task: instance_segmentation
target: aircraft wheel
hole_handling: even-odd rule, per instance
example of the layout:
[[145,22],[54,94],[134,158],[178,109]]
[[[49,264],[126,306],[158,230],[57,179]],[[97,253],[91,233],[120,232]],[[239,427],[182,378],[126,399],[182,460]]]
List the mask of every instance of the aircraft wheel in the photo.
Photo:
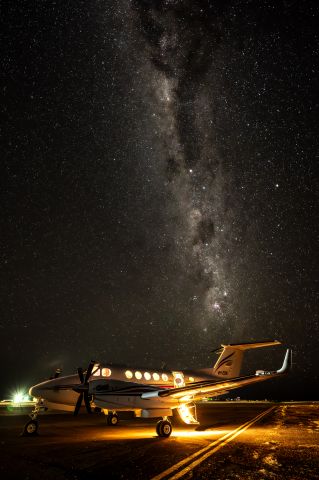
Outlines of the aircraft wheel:
[[156,430],[158,436],[162,437],[166,437],[166,438],[170,436],[172,432],[172,426],[170,422],[166,420],[162,420],[157,423]]
[[23,435],[26,436],[32,436],[37,435],[38,427],[38,421],[36,420],[29,420],[25,425],[23,431]]
[[116,426],[118,424],[119,420],[119,418],[117,414],[114,414],[112,413],[107,415],[107,424],[111,426]]

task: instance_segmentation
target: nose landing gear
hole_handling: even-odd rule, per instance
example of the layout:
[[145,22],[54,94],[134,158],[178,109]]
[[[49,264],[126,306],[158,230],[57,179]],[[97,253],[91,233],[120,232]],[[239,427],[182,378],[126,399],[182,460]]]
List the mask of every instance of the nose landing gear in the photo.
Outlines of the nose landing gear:
[[42,407],[42,399],[38,399],[30,415],[31,420],[28,421],[25,425],[23,429],[22,434],[24,436],[33,436],[37,435],[39,424],[38,420],[37,419],[39,413]]
[[33,436],[37,435],[38,427],[38,421],[36,420],[30,420],[24,426],[22,435],[25,436]]

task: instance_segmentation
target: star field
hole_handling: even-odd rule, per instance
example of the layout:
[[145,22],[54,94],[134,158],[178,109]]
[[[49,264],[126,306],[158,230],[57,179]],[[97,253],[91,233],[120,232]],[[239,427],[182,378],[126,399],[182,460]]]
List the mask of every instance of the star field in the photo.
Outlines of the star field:
[[[318,343],[318,179],[316,173],[318,145],[317,119],[318,115],[318,7],[315,2],[231,0],[227,1],[197,0],[115,0],[109,3],[95,0],[31,5],[16,4],[6,7],[2,63],[3,79],[1,205],[1,333],[3,362],[11,364],[1,389],[3,393],[16,384],[33,383],[61,365],[66,371],[87,363],[90,358],[114,362],[159,365],[166,363],[176,368],[209,366],[215,359],[209,352],[221,343],[261,340],[274,337],[294,350],[294,371],[272,395],[313,398],[315,390]],[[250,355],[245,368],[275,368],[281,363],[282,349]],[[270,386],[260,391],[264,397]]]

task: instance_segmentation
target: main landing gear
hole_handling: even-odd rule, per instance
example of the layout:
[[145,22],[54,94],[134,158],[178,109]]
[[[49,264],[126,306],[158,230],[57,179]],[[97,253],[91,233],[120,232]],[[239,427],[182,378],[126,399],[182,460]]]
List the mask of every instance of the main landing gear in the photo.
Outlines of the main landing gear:
[[116,426],[118,424],[119,420],[119,419],[118,415],[114,412],[109,412],[107,415],[107,424],[111,426]]
[[42,402],[40,398],[35,405],[30,415],[31,420],[28,421],[25,425],[23,429],[22,435],[25,436],[36,436],[38,431],[39,423],[37,419],[39,413],[42,407]]
[[163,418],[165,419],[159,421],[157,424],[156,428],[156,432],[159,437],[163,437],[166,438],[170,436],[172,432],[172,425],[170,421],[166,418]]

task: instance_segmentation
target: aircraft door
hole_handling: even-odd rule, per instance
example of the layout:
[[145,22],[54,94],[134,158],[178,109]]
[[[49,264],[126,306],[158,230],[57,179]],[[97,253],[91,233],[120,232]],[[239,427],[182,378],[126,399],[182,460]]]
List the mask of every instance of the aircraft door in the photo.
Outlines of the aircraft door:
[[173,371],[172,374],[173,374],[174,382],[174,387],[176,388],[180,387],[184,387],[185,385],[184,375],[183,372]]

